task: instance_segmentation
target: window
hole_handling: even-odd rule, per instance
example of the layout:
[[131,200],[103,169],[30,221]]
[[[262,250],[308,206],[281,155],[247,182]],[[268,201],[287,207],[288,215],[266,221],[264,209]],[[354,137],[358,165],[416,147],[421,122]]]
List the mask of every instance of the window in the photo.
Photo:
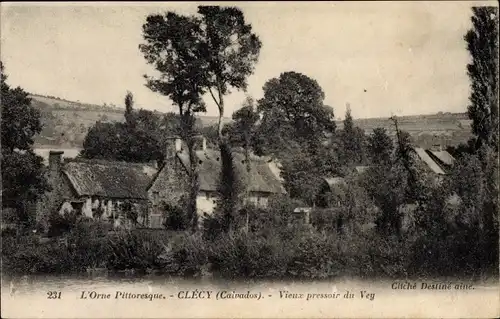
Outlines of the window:
[[151,194],[153,194],[153,200],[155,204],[158,202],[159,198],[159,193],[158,191],[155,191]]
[[260,203],[262,207],[267,207],[268,205],[268,198],[266,197],[261,197],[260,199]]

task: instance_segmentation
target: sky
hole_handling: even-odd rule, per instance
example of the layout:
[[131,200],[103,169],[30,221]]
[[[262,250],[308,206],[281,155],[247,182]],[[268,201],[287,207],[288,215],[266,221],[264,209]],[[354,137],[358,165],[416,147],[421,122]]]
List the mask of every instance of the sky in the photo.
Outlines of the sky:
[[[440,112],[465,112],[468,103],[469,87],[466,66],[470,59],[463,36],[470,27],[471,2],[326,2],[305,3],[240,2],[232,4],[240,8],[263,44],[254,74],[248,78],[248,92],[232,92],[225,100],[227,116],[240,107],[247,93],[256,99],[262,98],[264,83],[286,71],[300,72],[318,81],[325,94],[325,104],[332,106],[336,117],[343,118],[348,102],[355,118],[386,117],[394,115],[430,114]],[[175,111],[175,107],[167,97],[154,93],[145,87],[144,74],[152,74],[152,70],[137,47],[142,41],[142,26],[148,14],[172,11],[185,14],[195,14],[197,3],[86,3],[82,4],[60,3],[42,3],[19,4],[2,2],[0,25],[1,45],[0,55],[11,86],[20,86],[31,93],[55,96],[84,103],[122,105],[127,91],[133,92],[137,108],[154,109],[165,112]],[[218,115],[217,106],[206,95],[207,115]],[[222,5],[233,5],[225,1]]]

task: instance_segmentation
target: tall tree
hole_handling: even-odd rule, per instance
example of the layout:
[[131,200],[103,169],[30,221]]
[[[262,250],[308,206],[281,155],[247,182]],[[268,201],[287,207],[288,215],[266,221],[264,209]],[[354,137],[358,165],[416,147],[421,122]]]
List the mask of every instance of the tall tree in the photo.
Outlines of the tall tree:
[[499,89],[498,84],[499,53],[498,26],[499,22],[498,13],[498,7],[476,7],[472,8],[473,14],[472,19],[472,27],[466,34],[464,38],[467,43],[467,48],[473,60],[466,66],[471,83],[470,105],[468,107],[468,114],[472,121],[472,131],[477,136],[476,149],[479,149],[483,145],[487,145],[493,148],[495,152],[498,152],[498,99]]
[[178,120],[173,114],[160,115],[151,111],[141,109],[137,111],[133,109],[133,102],[132,94],[128,93],[125,99],[126,108],[125,113],[126,123],[121,123],[117,122],[109,123],[98,122],[90,128],[84,140],[81,155],[86,158],[93,158],[133,162],[139,162],[162,161],[164,157],[164,153],[165,145],[164,136],[176,131],[173,124],[177,124]]
[[[229,173],[234,166],[232,157],[225,153],[231,152],[228,142],[223,140],[223,118],[225,109],[224,96],[230,93],[231,88],[238,90],[246,89],[248,76],[252,74],[260,53],[261,43],[257,35],[252,32],[252,26],[245,21],[243,12],[235,7],[205,6],[198,6],[198,13],[201,17],[201,27],[204,31],[203,41],[204,57],[206,68],[207,89],[219,110],[218,133],[221,157],[228,159],[223,162],[222,174],[221,184],[227,184],[225,188],[231,188],[232,176],[237,172]],[[222,197],[225,206],[231,206],[237,199],[238,194],[233,191],[221,193]],[[230,210],[225,209],[225,213],[232,214]],[[234,219],[228,217],[224,219],[230,221]],[[230,226],[225,229],[231,231]]]
[[198,6],[198,12],[201,16],[201,27],[204,31],[203,39],[204,59],[206,62],[206,78],[208,82],[207,88],[219,110],[219,118],[218,125],[219,139],[222,139],[223,118],[225,109],[224,96],[230,93],[230,87],[239,90],[246,89],[248,76],[252,74],[254,70],[254,66],[258,59],[261,46],[261,42],[256,34],[252,32],[252,26],[245,21],[243,12],[239,9],[235,7],[205,6]]
[[334,134],[336,128],[333,111],[331,107],[324,105],[324,93],[317,81],[303,74],[295,72],[284,72],[279,77],[270,80],[264,84],[264,97],[258,101],[258,110],[261,114],[262,118],[256,133],[262,153],[273,156],[281,162],[285,186],[292,197],[299,198],[312,205],[321,178],[331,174],[335,167],[335,154],[329,152],[332,148],[326,145],[327,137]]
[[468,107],[468,114],[472,121],[472,131],[475,136],[475,147],[481,163],[484,179],[484,194],[483,207],[480,209],[484,223],[484,229],[481,233],[481,237],[484,242],[482,249],[490,259],[484,262],[491,263],[496,263],[498,269],[498,203],[499,181],[498,147],[499,123],[498,113],[499,109],[499,102],[498,98],[499,92],[499,57],[499,34],[498,30],[499,18],[499,7],[473,7],[472,12],[472,27],[464,37],[467,44],[467,48],[472,58],[471,62],[466,66],[471,83],[470,105]]
[[392,139],[387,135],[386,129],[382,128],[375,128],[372,133],[368,138],[368,143],[369,155],[373,164],[380,165],[386,165],[391,163],[391,158],[394,147]]
[[400,163],[406,172],[406,197],[407,203],[420,203],[425,202],[426,198],[425,199],[423,180],[419,177],[421,177],[415,157],[415,150],[412,144],[411,136],[408,132],[399,130],[398,119],[394,116],[390,118],[394,123],[396,131],[397,143],[395,154],[395,162]]
[[134,102],[133,95],[130,91],[128,91],[125,97],[125,118],[127,125],[133,129],[135,125],[134,121],[133,112],[133,106]]
[[180,129],[182,139],[186,142],[190,160],[190,181],[188,213],[193,230],[197,227],[197,217],[196,198],[198,194],[198,178],[197,161],[195,151],[195,113],[207,111],[202,97],[208,84],[207,70],[208,66],[204,60],[206,51],[203,41],[204,35],[200,19],[195,17],[179,15],[169,11],[165,16],[156,14],[148,16],[146,22],[143,26],[143,35],[145,42],[139,46],[148,63],[153,65],[158,72],[159,76],[146,76],[148,87],[152,90],[168,97],[177,105],[180,117]]
[[250,153],[256,137],[255,135],[256,125],[259,119],[259,115],[256,110],[255,106],[255,102],[252,97],[247,97],[244,102],[242,107],[234,112],[232,116],[233,122],[224,126],[225,133],[228,137],[229,141],[232,146],[237,146],[242,147],[244,151],[247,171],[250,172]]
[[307,150],[321,147],[327,135],[334,133],[336,127],[332,108],[324,105],[324,93],[317,81],[303,74],[295,72],[286,72],[281,74],[279,78],[274,78],[264,83],[264,97],[258,101],[258,111],[263,114],[259,130],[270,137],[263,143],[267,153],[278,154],[288,147],[290,141],[294,141]]
[[17,215],[12,217],[18,222],[27,226],[32,225],[35,216],[30,214],[29,208],[49,187],[43,173],[43,159],[33,152],[34,135],[41,132],[40,113],[31,104],[31,100],[23,89],[19,87],[12,89],[6,82],[7,76],[4,72],[4,66],[0,60],[1,110],[1,156],[2,178],[2,208],[13,208]]
[[349,105],[347,105],[345,118],[343,122],[344,126],[342,131],[340,135],[341,141],[343,148],[343,160],[344,164],[348,165],[357,164],[361,164],[364,159],[364,151],[363,147],[364,137],[364,132],[359,128],[354,126],[354,122],[351,114],[351,110]]

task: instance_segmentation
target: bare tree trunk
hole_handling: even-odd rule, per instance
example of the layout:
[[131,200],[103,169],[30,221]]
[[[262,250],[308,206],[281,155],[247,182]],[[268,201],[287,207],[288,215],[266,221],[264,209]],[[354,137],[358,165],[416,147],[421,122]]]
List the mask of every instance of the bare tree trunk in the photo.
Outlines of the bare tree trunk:
[[220,145],[223,141],[223,138],[222,131],[224,123],[223,124],[224,108],[224,102],[221,96],[221,94],[219,94],[219,96],[220,100],[218,106],[219,110],[218,129],[218,133],[219,143]]
[[189,188],[188,211],[188,215],[189,225],[193,232],[196,231],[198,225],[197,214],[197,205],[196,201],[198,194],[199,189],[198,180],[198,168],[196,156],[194,148],[195,144],[193,128],[194,124],[194,118],[192,112],[186,112],[181,115],[182,127],[181,131],[183,136],[182,137],[186,142],[188,150],[188,154],[190,163],[189,176]]
[[190,183],[189,206],[189,218],[191,226],[193,232],[197,230],[198,225],[197,204],[197,198],[199,190],[198,173],[198,168],[196,156],[194,148],[194,142],[191,136],[189,144],[188,145],[188,149],[190,162]]
[[[245,195],[245,199],[248,204],[250,197],[250,189],[251,177],[250,179],[251,173],[250,152],[249,150],[250,146],[250,140],[248,132],[246,132],[245,135],[245,155],[246,165],[247,175],[246,180]],[[245,230],[247,234],[249,231],[249,213],[247,208],[246,210],[246,221]]]

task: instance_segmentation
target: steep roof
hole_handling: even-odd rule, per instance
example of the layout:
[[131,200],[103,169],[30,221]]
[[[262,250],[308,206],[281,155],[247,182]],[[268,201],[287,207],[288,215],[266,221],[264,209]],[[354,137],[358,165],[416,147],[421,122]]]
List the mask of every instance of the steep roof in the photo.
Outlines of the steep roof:
[[79,196],[97,196],[109,198],[126,199],[147,199],[147,193],[146,189],[156,169],[146,164],[136,164],[119,162],[97,161],[72,161],[64,164],[63,171]]
[[443,163],[452,166],[455,160],[447,151],[436,151],[430,150],[431,154],[433,155],[439,160]]
[[[250,176],[246,170],[245,157],[242,153],[233,152],[234,165],[238,174],[243,182],[249,180],[249,190],[252,192],[277,193],[286,193],[278,177],[265,159],[260,159],[257,157],[251,157],[250,164]],[[221,169],[220,153],[215,150],[200,150],[195,152],[198,161],[199,181],[201,191],[216,191],[219,182]],[[187,170],[190,166],[189,157],[187,152],[180,152],[176,155]]]
[[442,175],[446,174],[443,170],[431,157],[423,148],[415,148],[415,151],[418,157],[435,173]]

